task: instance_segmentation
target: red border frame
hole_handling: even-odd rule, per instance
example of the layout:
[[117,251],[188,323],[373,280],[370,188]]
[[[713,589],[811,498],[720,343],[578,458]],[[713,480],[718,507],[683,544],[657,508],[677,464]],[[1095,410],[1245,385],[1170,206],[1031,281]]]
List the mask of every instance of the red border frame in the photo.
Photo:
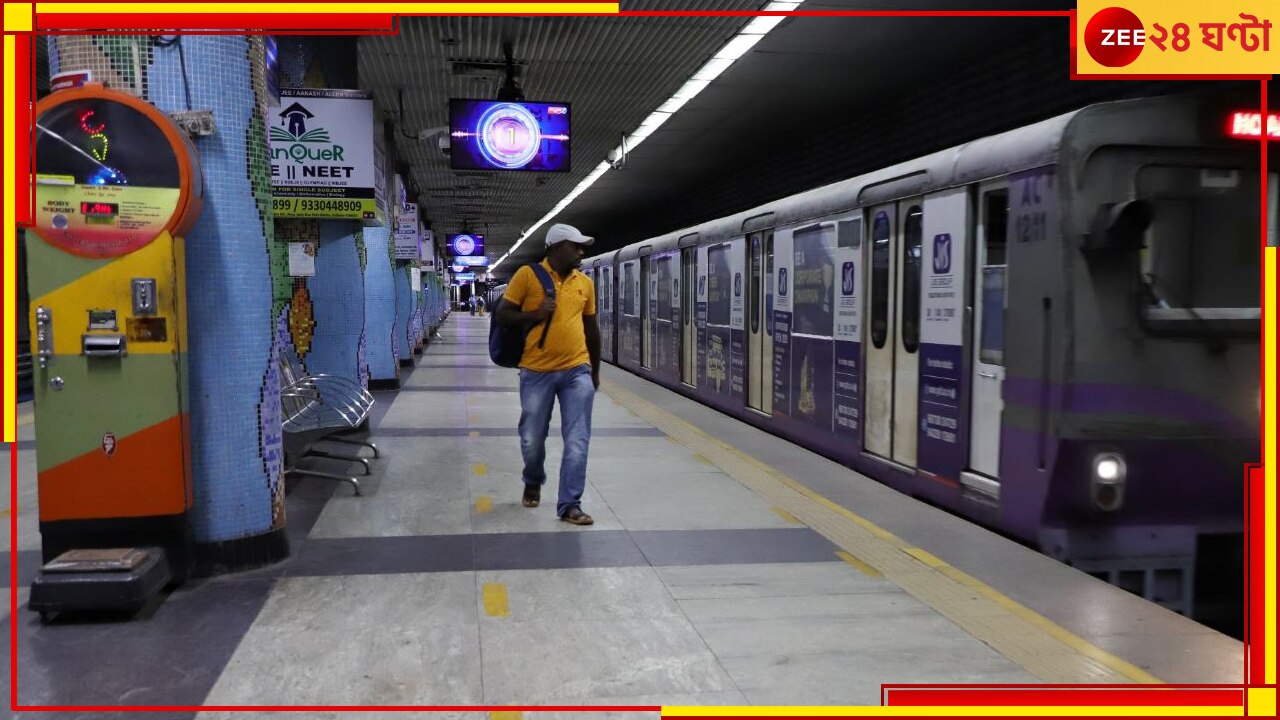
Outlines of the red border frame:
[[[917,705],[1146,706],[1177,705],[1246,706],[1245,687],[1264,687],[1264,603],[1262,582],[1264,566],[1265,477],[1260,465],[1246,466],[1246,586],[1245,685],[1115,685],[1102,689],[1095,685],[1032,685],[958,686],[882,685],[883,703],[902,706],[905,698]],[[33,35],[62,34],[133,34],[144,28],[192,35],[196,32],[171,29],[176,26],[196,24],[204,28],[199,34],[309,34],[378,35],[399,34],[399,14],[298,14],[272,13],[249,15],[197,13],[36,15],[32,4],[32,32],[5,32],[18,36],[18,76],[27,78],[26,87],[18,88],[19,102],[25,95],[29,105],[35,79]],[[1262,112],[1267,113],[1267,75],[1085,75],[1077,72],[1076,11],[955,11],[864,11],[702,12],[677,11],[619,12],[624,17],[667,16],[878,16],[919,17],[1067,17],[1070,35],[1069,77],[1074,80],[1260,80]],[[133,712],[264,711],[308,712],[376,709],[386,711],[587,711],[658,711],[660,706],[75,706],[26,706],[18,704],[17,626],[10,621],[10,666],[11,709],[17,711],[125,711]],[[10,611],[17,607],[18,571],[16,559],[18,503],[17,490],[17,444],[10,444],[11,505],[10,528]],[[26,114],[26,133],[18,133],[16,178],[21,178],[23,166],[30,177],[33,113]],[[28,226],[34,215],[34,198],[27,183],[17,183],[18,226]],[[1262,228],[1266,227],[1267,173],[1262,173]],[[1267,141],[1260,138],[1262,168],[1267,168]],[[561,13],[565,16],[609,16],[613,13]],[[253,29],[244,29],[245,17],[252,17]],[[1263,378],[1264,403],[1271,402]],[[439,13],[443,15],[472,15],[465,13]],[[487,13],[504,17],[509,13]]]

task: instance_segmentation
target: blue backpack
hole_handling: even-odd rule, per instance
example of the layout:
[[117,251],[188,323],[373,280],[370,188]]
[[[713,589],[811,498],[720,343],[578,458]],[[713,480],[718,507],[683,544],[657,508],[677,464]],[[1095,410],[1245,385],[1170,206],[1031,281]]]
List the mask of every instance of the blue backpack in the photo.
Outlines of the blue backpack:
[[[523,356],[527,335],[533,328],[523,328],[518,324],[504,325],[498,321],[499,314],[496,307],[492,312],[489,334],[489,353],[492,361],[498,366],[512,368],[518,367]],[[529,265],[539,281],[546,297],[554,300],[556,296],[552,279],[540,263],[534,263]],[[538,343],[539,349],[544,346],[550,323],[550,317],[543,325],[542,333]]]

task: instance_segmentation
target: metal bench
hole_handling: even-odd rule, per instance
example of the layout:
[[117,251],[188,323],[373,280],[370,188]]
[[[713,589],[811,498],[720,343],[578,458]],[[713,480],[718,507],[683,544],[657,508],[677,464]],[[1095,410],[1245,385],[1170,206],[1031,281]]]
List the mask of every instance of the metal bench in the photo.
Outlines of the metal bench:
[[370,474],[369,460],[358,455],[345,455],[317,449],[316,443],[326,441],[371,448],[375,460],[380,455],[374,443],[345,436],[366,426],[375,399],[368,391],[350,379],[326,374],[307,374],[290,352],[281,353],[279,365],[281,380],[281,397],[286,475],[291,474],[341,480],[352,484],[356,496],[361,494],[360,482],[354,476],[333,474],[297,467],[296,462],[307,456],[344,460],[361,463],[366,476]]

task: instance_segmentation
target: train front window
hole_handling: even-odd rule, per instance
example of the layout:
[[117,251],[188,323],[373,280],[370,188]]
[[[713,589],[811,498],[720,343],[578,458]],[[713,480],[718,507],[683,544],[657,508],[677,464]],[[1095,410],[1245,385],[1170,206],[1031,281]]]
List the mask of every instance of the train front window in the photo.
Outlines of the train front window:
[[[1261,227],[1258,172],[1252,170],[1162,165],[1149,165],[1139,169],[1135,179],[1137,197],[1150,203],[1152,213],[1141,256],[1141,268],[1147,318],[1191,322],[1208,330],[1219,321],[1256,320],[1260,301],[1260,247]],[[1270,196],[1268,237],[1275,235],[1276,195]],[[1269,174],[1271,184],[1276,175]]]

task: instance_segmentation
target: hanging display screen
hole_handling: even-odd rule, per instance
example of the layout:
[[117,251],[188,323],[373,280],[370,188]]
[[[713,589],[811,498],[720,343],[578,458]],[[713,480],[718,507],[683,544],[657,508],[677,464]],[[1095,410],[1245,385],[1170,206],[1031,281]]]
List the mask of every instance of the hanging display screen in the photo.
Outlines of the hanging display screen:
[[36,123],[36,171],[34,181],[37,233],[48,242],[69,253],[85,257],[115,257],[143,247],[167,229],[172,231],[190,216],[193,195],[197,211],[202,190],[195,150],[163,114],[141,99],[96,85],[58,92],[41,102]]
[[477,234],[451,234],[446,237],[450,254],[460,257],[484,256],[484,236]]
[[451,99],[450,106],[451,168],[457,170],[499,170],[545,172],[568,172],[570,168],[570,107],[567,103],[510,102]]

